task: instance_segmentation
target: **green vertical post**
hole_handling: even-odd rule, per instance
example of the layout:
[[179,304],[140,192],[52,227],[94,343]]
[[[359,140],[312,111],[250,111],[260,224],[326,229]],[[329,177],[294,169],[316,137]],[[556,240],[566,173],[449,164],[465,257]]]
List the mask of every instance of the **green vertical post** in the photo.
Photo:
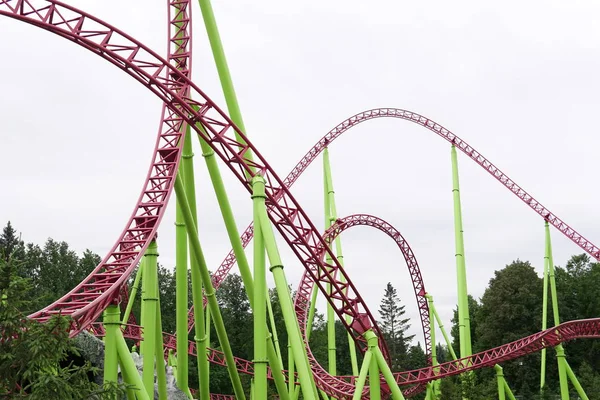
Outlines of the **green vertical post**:
[[125,324],[127,323],[139,288],[142,275],[143,268],[141,266],[141,262],[138,268],[131,291],[126,308],[122,319],[122,323]]
[[142,299],[145,305],[145,315],[142,313],[142,323],[144,327],[143,341],[144,345],[143,368],[143,381],[147,393],[154,393],[155,362],[155,358],[163,355],[156,355],[156,318],[158,311],[158,293],[157,270],[157,260],[158,254],[156,241],[152,240],[145,254],[146,263],[143,282],[144,292],[144,296]]
[[[136,400],[136,391],[133,386],[132,384],[132,380],[133,380],[129,375],[128,371],[120,359],[120,357],[117,358],[119,358],[119,362],[120,370],[122,374],[122,380],[126,385],[126,392],[127,400]],[[117,357],[118,355],[118,349],[117,351]],[[116,344],[116,339],[115,342]],[[139,379],[139,374],[138,377]]]
[[[119,358],[120,364],[123,368],[124,372],[124,376],[127,376],[129,384],[133,386],[138,400],[151,400],[146,390],[143,382],[134,363],[124,338],[121,331],[117,330],[116,340],[118,356]],[[153,388],[151,393],[154,393]]]
[[156,326],[155,330],[156,338],[155,346],[156,344],[156,371],[158,392],[159,400],[167,400],[167,390],[166,373],[164,357],[164,351],[162,329],[162,324],[160,304],[160,296],[159,298],[157,306]]
[[[191,393],[188,386],[188,318],[187,312],[188,306],[188,265],[187,236],[186,229],[180,204],[176,203],[176,233],[176,266],[175,270],[176,280],[176,334],[177,356],[177,369],[176,376],[177,386],[191,399]],[[180,173],[185,177],[186,161],[192,157],[191,150],[191,137],[189,129],[184,138],[182,161],[179,168]]]
[[[334,310],[331,304],[327,302],[327,338],[328,360],[328,372],[332,375],[337,375],[336,370],[336,348],[335,325],[335,317]],[[331,209],[329,193],[329,187],[327,179],[327,169],[328,165],[327,148],[325,148],[323,156],[324,181],[324,203],[325,225],[324,229],[326,230],[330,227],[331,213]],[[328,253],[326,253],[326,262],[330,265],[332,264],[332,260]],[[328,283],[326,288],[328,293],[331,294],[331,285]],[[331,243],[327,244],[331,247]]]
[[367,375],[369,372],[372,361],[372,353],[369,348],[364,355],[363,361],[358,378],[356,384],[355,389],[352,400],[360,400],[362,396],[362,391],[363,391]]
[[[338,217],[335,196],[330,164],[328,148],[326,146],[323,153],[324,165],[324,174],[327,194],[329,198],[329,220],[327,225],[326,223],[326,228],[328,228],[336,222]],[[355,376],[359,374],[356,350],[356,346],[353,338],[348,332],[347,336],[352,372]],[[344,268],[344,262],[340,236],[335,238],[336,256],[342,268]],[[342,274],[341,279],[342,283],[345,283],[345,279]],[[350,323],[350,318],[348,315],[345,320]],[[326,211],[326,217],[327,215],[327,209]]]
[[111,304],[104,312],[103,322],[105,329],[104,379],[104,382],[117,383],[118,375],[118,366],[117,345],[116,341],[118,332],[120,327],[120,313],[118,305]]
[[[553,311],[554,323],[556,327],[560,323],[555,277],[555,273],[552,253],[551,240],[548,221],[545,221],[545,253],[548,265],[550,288],[551,286],[551,292]],[[563,347],[560,344],[555,347],[559,373],[559,378],[561,398],[563,400],[569,400],[569,393],[566,368],[566,360]]]
[[[245,396],[233,356],[231,348],[217,300],[215,296],[215,292],[200,243],[194,220],[186,197],[183,183],[179,173],[175,181],[175,191],[177,196],[177,200],[181,205],[183,211],[184,221],[187,228],[191,246],[195,259],[198,263],[198,268],[192,268],[192,271],[199,269],[200,277],[205,288],[205,292],[211,312],[221,347],[226,359],[227,366],[235,395],[240,400],[245,400]],[[198,292],[199,300],[195,305],[195,311],[203,310],[201,293]],[[200,321],[195,328],[204,330],[204,321]],[[194,278],[192,274],[192,282]]]
[[[202,292],[203,280],[200,270],[199,261],[196,254],[190,250],[189,255],[192,285],[192,300],[194,307],[194,338],[196,343],[197,353],[197,365],[199,377],[200,388],[200,399],[207,400],[210,398],[210,390],[209,365],[207,357],[207,348],[208,344],[205,326],[205,312],[203,304]],[[197,211],[195,187],[195,178],[193,162],[192,137],[192,132],[188,126],[184,141],[184,154],[182,158],[182,163],[181,173],[177,175],[182,181],[185,200],[189,206],[190,217],[193,224],[191,227],[186,221],[185,212],[182,205],[178,200],[178,205],[180,210],[182,221],[182,227],[186,230],[187,248],[193,248],[192,235],[188,232],[193,229],[198,237],[197,232]],[[182,321],[180,325],[185,326],[184,332],[187,340],[187,314],[185,317],[185,325]],[[186,296],[188,289],[186,284]],[[177,328],[178,332],[181,330]]]
[[253,211],[254,221],[254,305],[253,311],[254,335],[254,374],[253,385],[255,398],[262,399],[267,399],[267,359],[266,342],[267,334],[266,330],[267,312],[266,308],[267,300],[265,295],[267,291],[264,240],[260,224],[260,208],[264,206],[264,201],[256,185],[252,196],[254,212]]
[[[140,323],[142,330],[142,339],[139,346],[139,353],[143,358],[144,352],[144,341],[143,339],[144,335],[144,322],[143,318],[146,313],[145,309],[146,307],[145,301],[143,300],[145,297],[145,284],[144,286],[145,277],[142,281],[140,297],[141,297],[140,312]],[[141,259],[139,267],[142,277],[145,273],[146,269],[146,258],[144,255]]]
[[[199,136],[200,143],[204,157],[223,218],[228,236],[236,258],[238,266],[251,307],[254,308],[254,285],[252,275],[246,255],[239,236],[239,233],[228,198],[213,151],[209,145]],[[278,361],[278,357],[272,339],[269,337],[267,345],[268,356],[275,383],[279,394],[282,400],[286,400],[287,390],[285,380],[281,372],[283,368],[282,364]]]
[[[436,366],[439,365],[437,358],[437,347],[436,336],[435,315],[434,313],[435,309],[433,299],[431,295],[425,294],[428,304],[429,311],[430,329],[430,339],[432,344],[431,355],[432,362],[432,366]],[[431,383],[427,390],[431,392],[430,396],[432,400],[436,400],[441,396],[440,389],[440,380],[436,380]]]
[[294,396],[295,388],[295,366],[291,344],[289,337],[288,339],[288,378],[289,386],[288,384],[289,389],[288,389],[290,397]]
[[381,387],[379,369],[377,361],[375,356],[375,352],[374,348],[378,345],[373,346],[369,345],[369,349],[373,355],[373,359],[370,364],[369,369],[369,388],[370,400],[381,400]]
[[504,382],[504,377],[503,370],[499,365],[495,365],[494,368],[496,371],[497,380],[498,394],[498,399],[501,400],[506,400]]
[[458,297],[458,308],[460,347],[460,356],[465,357],[472,354],[470,332],[470,325],[468,303],[468,296],[464,248],[463,231],[459,181],[458,165],[456,148],[452,144],[451,149],[453,191],[454,215],[455,239],[455,251],[457,275]]
[[[548,299],[549,261],[547,248],[544,253],[544,258],[543,295],[542,318],[542,331],[547,330],[547,321]],[[546,358],[546,348],[541,350],[541,358],[540,381],[540,392],[542,392],[545,386]],[[545,231],[548,230],[549,231],[548,221],[545,221]]]
[[292,301],[280,256],[278,250],[273,230],[266,211],[265,200],[265,181],[260,175],[253,178],[254,199],[261,204],[259,216],[260,222],[260,226],[255,226],[255,231],[260,229],[263,236],[266,249],[270,264],[270,269],[274,278],[287,332],[290,339],[298,373],[299,382],[301,386],[304,400],[316,399],[318,395],[312,374],[309,365],[305,347],[300,332],[298,322],[294,310]]
[[[269,318],[272,336],[272,338],[277,355],[280,364],[284,365],[283,364],[282,356],[276,327],[275,322],[270,296],[268,288],[266,290],[266,299],[267,311]],[[268,329],[264,330],[266,331],[268,338]],[[263,248],[264,250],[264,245]]]

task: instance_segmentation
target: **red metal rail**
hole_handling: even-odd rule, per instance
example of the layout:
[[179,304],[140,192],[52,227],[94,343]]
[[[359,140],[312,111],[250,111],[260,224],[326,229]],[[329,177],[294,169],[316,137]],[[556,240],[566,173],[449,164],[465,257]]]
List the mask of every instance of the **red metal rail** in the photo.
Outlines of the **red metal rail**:
[[[426,350],[430,364],[431,360],[431,338],[428,301],[425,296],[426,292],[423,280],[417,260],[408,243],[397,229],[382,219],[368,214],[355,214],[338,220],[324,233],[323,237],[328,243],[332,243],[343,231],[355,226],[366,226],[375,228],[383,232],[395,241],[402,253],[408,268],[417,302],[424,335]],[[333,376],[320,365],[312,353],[307,337],[307,331],[310,300],[314,285],[310,277],[304,273],[296,293],[294,304],[300,327],[306,346],[309,360],[319,388],[331,396],[347,396],[351,398],[354,392],[354,381],[348,381],[348,377]],[[422,384],[408,389],[406,395],[411,395],[425,388]],[[363,398],[369,398],[369,391],[368,387],[363,390]],[[320,252],[324,257],[324,248]]]
[[[1,0],[0,14],[40,27],[74,42],[106,59],[139,81],[164,102],[173,114],[167,131],[159,136],[167,143],[159,148],[144,190],[129,223],[111,251],[84,281],[61,299],[31,316],[42,321],[57,313],[72,316],[76,322],[72,330],[72,335],[90,325],[112,301],[136,265],[143,251],[154,236],[172,188],[180,157],[180,128],[185,121],[211,146],[250,193],[251,187],[248,178],[258,173],[265,179],[266,193],[270,219],[324,294],[328,284],[332,289],[327,299],[361,349],[367,348],[362,333],[371,328],[381,338],[381,333],[366,304],[333,254],[331,264],[324,263],[316,253],[323,240],[314,225],[275,172],[248,139],[214,103],[182,73],[153,51],[123,32],[90,15],[57,1],[47,0]],[[254,161],[247,158],[250,148],[255,155]],[[337,274],[343,276],[345,281],[336,278]],[[387,349],[382,346],[387,358]],[[345,316],[351,320],[346,324]]]

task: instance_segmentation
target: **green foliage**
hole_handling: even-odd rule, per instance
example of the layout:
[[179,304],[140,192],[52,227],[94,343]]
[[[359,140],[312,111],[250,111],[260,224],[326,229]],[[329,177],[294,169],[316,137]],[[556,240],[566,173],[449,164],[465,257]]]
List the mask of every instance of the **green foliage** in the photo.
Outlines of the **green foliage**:
[[87,362],[82,365],[76,365],[68,359],[70,355],[78,355],[77,349],[69,337],[70,319],[57,315],[52,317],[47,323],[43,324],[27,319],[19,309],[27,307],[30,284],[26,279],[17,276],[15,263],[10,256],[0,259],[0,340],[0,397],[7,399],[27,398],[33,400],[62,399],[112,399],[123,390],[119,387],[101,388],[89,378],[99,371]]

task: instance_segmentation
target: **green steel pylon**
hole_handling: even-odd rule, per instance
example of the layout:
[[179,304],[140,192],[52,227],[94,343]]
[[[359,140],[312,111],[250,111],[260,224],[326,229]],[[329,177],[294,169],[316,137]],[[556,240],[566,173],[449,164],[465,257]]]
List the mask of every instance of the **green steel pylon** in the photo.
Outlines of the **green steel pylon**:
[[[548,220],[545,220],[545,246],[544,269],[544,285],[542,319],[542,329],[544,330],[547,326],[548,285],[550,286],[554,324],[558,326],[560,322],[555,275],[555,271],[553,259],[551,239]],[[569,400],[569,394],[568,381],[570,380],[579,396],[583,400],[589,400],[589,399],[567,361],[564,349],[561,343],[555,347],[559,373],[559,379],[561,400]],[[540,390],[543,391],[545,386],[545,374],[546,352],[544,348],[542,351],[542,360],[540,382]]]

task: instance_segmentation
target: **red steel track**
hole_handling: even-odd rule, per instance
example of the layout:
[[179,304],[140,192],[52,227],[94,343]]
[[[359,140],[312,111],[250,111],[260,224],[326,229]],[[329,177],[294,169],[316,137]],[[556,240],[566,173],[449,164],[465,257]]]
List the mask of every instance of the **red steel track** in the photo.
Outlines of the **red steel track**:
[[[73,335],[89,326],[118,295],[120,289],[137,264],[146,247],[155,235],[171,192],[180,157],[181,132],[184,123],[188,123],[213,149],[250,192],[250,185],[245,173],[252,177],[254,168],[266,179],[267,201],[270,219],[303,264],[309,276],[324,294],[326,285],[332,285],[331,295],[325,295],[341,320],[363,350],[366,345],[361,334],[371,328],[382,337],[373,317],[351,281],[314,226],[281,180],[247,138],[215,104],[177,68],[126,34],[90,15],[57,1],[45,0],[0,0],[0,14],[40,27],[76,43],[106,59],[132,76],[165,102],[165,115],[157,140],[153,160],[138,202],[123,232],[111,250],[89,276],[70,292],[54,303],[30,317],[43,321],[57,313],[73,316],[75,323],[71,330]],[[600,319],[567,322],[560,326],[494,349],[438,366],[396,374],[397,380],[402,385],[424,382],[440,377],[453,375],[521,356],[564,341],[582,337],[599,337]],[[337,126],[331,136],[337,135],[362,121],[383,116],[406,119],[426,127],[453,144],[481,166],[536,212],[596,259],[600,259],[600,249],[549,211],[469,145],[441,126],[418,114],[398,109],[379,109],[364,112]],[[333,260],[331,266],[322,261],[326,251]],[[332,138],[326,138],[312,149],[323,148]],[[247,158],[249,149],[255,154],[256,162]],[[344,317],[349,315],[351,322],[347,325]],[[234,132],[238,133],[242,140],[236,140]],[[305,168],[306,164],[298,168],[298,174]]]
[[[363,214],[358,214],[339,219],[324,233],[323,237],[328,243],[332,243],[343,231],[355,226],[368,226],[378,229],[386,234],[395,241],[402,253],[407,264],[419,310],[426,346],[426,353],[431,362],[431,340],[428,302],[425,296],[426,292],[423,280],[417,260],[408,243],[397,229],[382,219],[371,215]],[[299,322],[300,327],[306,346],[309,360],[319,388],[329,395],[338,398],[352,398],[355,386],[353,381],[348,381],[348,377],[339,377],[329,374],[318,362],[312,353],[307,338],[307,332],[310,298],[315,285],[308,274],[304,273],[296,293],[295,302],[295,309]],[[421,384],[407,389],[405,395],[409,396],[425,388]],[[369,390],[367,386],[363,392],[363,398],[369,398]]]
[[[44,321],[54,314],[70,315],[75,321],[72,331],[73,335],[90,325],[117,296],[121,287],[136,266],[143,252],[155,234],[172,189],[180,158],[181,128],[184,122],[189,124],[196,133],[205,140],[246,188],[251,193],[250,177],[259,174],[264,178],[269,216],[272,222],[323,293],[329,284],[332,289],[327,299],[361,349],[366,348],[366,342],[362,334],[372,328],[379,337],[380,331],[366,304],[329,248],[325,247],[332,257],[332,264],[324,263],[317,252],[318,247],[325,244],[317,229],[275,172],[239,128],[192,82],[184,74],[153,51],[123,32],[88,14],[60,2],[51,0],[1,0],[0,14],[34,25],[72,41],[109,61],[140,82],[164,102],[173,114],[159,135],[162,144],[157,147],[156,155],[138,203],[124,231],[109,253],[88,277],[74,289],[57,301],[30,317]],[[256,156],[254,161],[247,158],[250,151]],[[388,356],[386,347],[382,344],[382,351]],[[351,323],[346,323],[346,315]]]

